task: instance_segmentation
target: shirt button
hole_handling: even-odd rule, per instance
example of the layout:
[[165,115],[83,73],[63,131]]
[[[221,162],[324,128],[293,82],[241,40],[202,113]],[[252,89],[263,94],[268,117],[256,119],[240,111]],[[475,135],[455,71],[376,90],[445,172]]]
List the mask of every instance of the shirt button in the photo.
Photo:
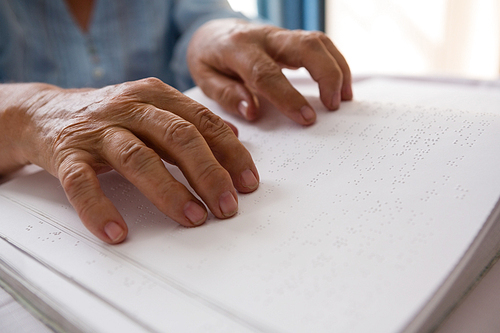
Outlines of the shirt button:
[[104,75],[104,71],[103,68],[99,67],[96,67],[93,72],[93,75],[95,79],[100,79]]

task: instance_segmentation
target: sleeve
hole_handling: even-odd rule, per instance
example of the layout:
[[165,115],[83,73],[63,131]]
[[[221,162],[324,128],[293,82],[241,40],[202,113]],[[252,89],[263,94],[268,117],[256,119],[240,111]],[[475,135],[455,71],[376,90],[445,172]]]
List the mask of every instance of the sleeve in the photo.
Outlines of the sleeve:
[[194,33],[200,26],[209,21],[214,19],[229,18],[239,18],[246,19],[246,17],[240,13],[234,12],[231,8],[227,0],[179,0],[175,2],[175,7],[173,13],[173,19],[180,36],[175,45],[172,60],[170,64],[171,70],[174,74],[175,78],[175,85],[179,90],[183,91],[194,86],[194,82],[191,78],[188,67],[186,57],[188,45],[191,38]]

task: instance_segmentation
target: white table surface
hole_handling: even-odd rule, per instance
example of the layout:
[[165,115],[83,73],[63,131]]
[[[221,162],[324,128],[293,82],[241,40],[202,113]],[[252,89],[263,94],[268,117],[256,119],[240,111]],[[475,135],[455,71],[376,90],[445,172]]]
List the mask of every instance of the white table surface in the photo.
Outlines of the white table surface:
[[[469,333],[471,332],[480,333],[500,332],[500,263],[496,263],[477,285],[439,328],[436,333]],[[17,302],[4,290],[0,287],[0,333],[14,333],[25,332],[39,333],[52,332],[44,324],[39,321]],[[426,78],[423,80],[432,81],[437,81],[455,83],[459,84],[472,85],[482,84],[481,81],[454,79],[430,79]],[[500,87],[500,79],[493,82],[488,82],[488,86],[494,85]],[[357,78],[361,80],[365,78]]]

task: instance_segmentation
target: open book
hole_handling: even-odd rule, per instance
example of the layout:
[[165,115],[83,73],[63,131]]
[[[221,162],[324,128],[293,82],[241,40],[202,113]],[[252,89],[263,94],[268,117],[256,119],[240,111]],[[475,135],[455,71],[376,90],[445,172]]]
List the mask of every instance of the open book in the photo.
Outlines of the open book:
[[[212,217],[200,228],[183,228],[162,214],[115,171],[100,176],[102,187],[123,215],[130,229],[127,241],[114,247],[103,243],[86,231],[68,202],[57,180],[43,171],[0,185],[0,274],[2,285],[37,313],[55,330],[96,332],[156,331],[161,332],[423,332],[436,328],[492,262],[500,248],[500,112],[500,91],[385,79],[360,81],[354,85],[355,101],[343,103],[340,110],[328,113],[320,104],[316,85],[307,77],[299,74],[290,78],[318,111],[318,123],[306,128],[296,125],[270,107],[260,121],[250,124],[224,113],[196,88],[187,93],[239,127],[241,140],[252,154],[261,175],[261,187],[254,193],[240,196],[239,215],[223,222]],[[175,176],[185,182],[176,167],[168,167]]]

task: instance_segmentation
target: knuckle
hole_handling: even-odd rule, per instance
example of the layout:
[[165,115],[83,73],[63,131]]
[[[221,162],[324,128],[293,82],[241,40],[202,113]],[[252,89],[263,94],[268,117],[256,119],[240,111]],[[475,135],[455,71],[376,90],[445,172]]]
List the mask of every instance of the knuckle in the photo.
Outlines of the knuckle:
[[315,32],[313,32],[321,42],[325,44],[327,43],[331,43],[331,42],[330,38],[323,32],[317,31]]
[[304,35],[301,40],[301,44],[303,45],[303,49],[305,50],[309,50],[318,51],[324,48],[322,33],[318,32],[311,32],[304,34]]
[[235,43],[248,42],[250,38],[249,31],[245,29],[240,29],[233,29],[230,34],[229,36],[230,42],[234,43],[232,45],[237,45],[239,44],[234,44]]
[[324,32],[318,31],[308,31],[307,33],[312,36],[320,40],[325,40],[329,39]]
[[96,196],[92,195],[84,195],[86,196],[82,196],[82,198],[80,201],[79,206],[75,209],[77,209],[77,213],[81,216],[88,216],[92,215],[93,208],[98,204],[100,203],[100,199]]
[[152,149],[147,147],[143,144],[138,142],[129,142],[119,150],[118,160],[121,166],[122,167],[133,172],[148,170],[155,163],[159,161],[159,157]]
[[226,182],[231,180],[230,179],[228,172],[221,166],[216,163],[207,162],[199,166],[199,172],[196,181],[199,184],[209,184],[215,186],[220,186]]
[[165,91],[165,89],[168,89],[168,85],[159,79],[154,77],[150,77],[134,81],[126,82],[121,85],[121,89],[118,89],[117,93],[121,99],[125,96],[136,97],[140,95],[145,92],[152,92]]
[[79,164],[73,164],[71,165],[60,169],[59,174],[59,180],[70,201],[74,201],[76,200],[80,202],[80,207],[84,206],[88,206],[88,201],[93,200],[94,196],[89,194],[92,192],[95,185],[96,180],[95,176],[89,168]]
[[226,103],[230,102],[233,98],[233,92],[234,86],[230,85],[225,85],[223,88],[218,91],[215,99],[221,103]]
[[71,146],[73,142],[78,140],[80,138],[85,137],[86,127],[82,121],[73,121],[63,125],[57,129],[57,134],[53,140],[52,145],[52,149],[56,156],[59,155],[70,146]]
[[176,209],[174,204],[179,201],[178,199],[186,196],[187,190],[184,185],[174,180],[171,180],[166,182],[159,192],[158,199],[154,204],[163,212],[170,212]]
[[144,85],[149,86],[155,88],[163,87],[165,86],[164,82],[159,79],[155,77],[150,77],[139,80],[138,82]]
[[264,36],[267,32],[266,28],[262,29],[256,28],[251,25],[235,25],[229,32],[228,39],[232,43],[228,45],[239,45],[239,43],[252,43],[257,40],[261,38],[264,33]]
[[193,124],[181,118],[177,118],[168,122],[164,128],[163,141],[174,147],[183,147],[188,146],[193,143],[193,140],[195,140],[201,135]]
[[206,137],[210,138],[212,140],[216,140],[226,138],[230,131],[232,134],[232,132],[228,127],[224,121],[218,116],[214,114],[208,109],[203,109],[197,113],[200,117],[199,126],[200,132]]
[[279,78],[281,74],[281,70],[278,64],[274,62],[268,61],[258,61],[252,66],[251,73],[251,81],[255,87],[260,87],[268,84],[275,81]]

